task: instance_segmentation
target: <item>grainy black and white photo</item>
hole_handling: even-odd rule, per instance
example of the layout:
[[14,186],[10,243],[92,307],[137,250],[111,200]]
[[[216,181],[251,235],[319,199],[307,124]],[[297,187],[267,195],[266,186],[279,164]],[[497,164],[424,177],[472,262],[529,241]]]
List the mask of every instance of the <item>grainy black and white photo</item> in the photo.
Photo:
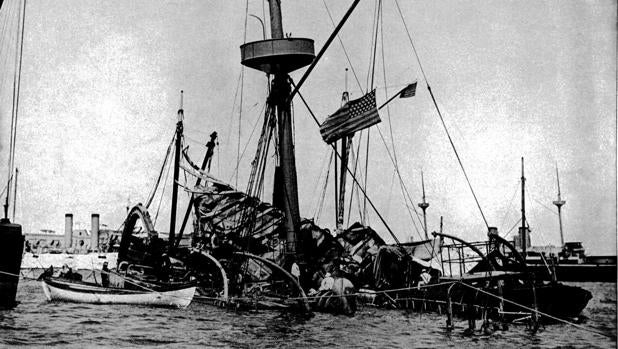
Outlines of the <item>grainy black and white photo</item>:
[[617,316],[617,2],[612,0],[442,0],[233,0],[0,0],[0,347],[118,348],[137,347],[192,348],[617,348]]

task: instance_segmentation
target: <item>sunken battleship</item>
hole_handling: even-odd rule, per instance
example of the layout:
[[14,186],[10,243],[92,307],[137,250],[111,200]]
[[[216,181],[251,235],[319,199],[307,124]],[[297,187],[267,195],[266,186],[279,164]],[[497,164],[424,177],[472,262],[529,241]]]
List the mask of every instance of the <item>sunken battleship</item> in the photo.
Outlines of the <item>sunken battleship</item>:
[[[118,255],[118,272],[136,282],[196,282],[199,287],[199,300],[221,306],[242,309],[292,309],[307,313],[321,311],[353,315],[359,302],[381,307],[439,311],[447,314],[451,325],[453,315],[466,316],[472,323],[476,318],[504,320],[526,318],[538,320],[539,315],[552,319],[578,316],[591,297],[588,291],[556,282],[544,282],[536,279],[523,258],[512,244],[499,236],[496,229],[487,226],[487,241],[471,243],[440,231],[429,234],[425,223],[425,241],[401,243],[367,195],[349,162],[354,135],[380,122],[378,110],[397,97],[405,98],[414,95],[417,83],[409,84],[377,108],[375,89],[352,101],[346,91],[342,97],[342,107],[320,124],[300,93],[301,88],[358,3],[354,1],[316,56],[313,39],[284,37],[280,0],[270,0],[269,5],[272,38],[243,44],[240,48],[242,65],[268,74],[269,91],[257,148],[251,164],[249,181],[244,192],[210,174],[210,168],[215,148],[218,144],[216,131],[212,133],[201,166],[189,157],[183,143],[184,111],[181,97],[175,134],[164,162],[173,161],[172,207],[168,238],[155,231],[148,209],[153,197],[131,209],[125,220]],[[318,125],[323,138],[331,147],[339,169],[335,228],[332,232],[301,216],[299,208],[292,108],[292,101],[298,95]],[[389,244],[374,230],[361,222],[344,227],[346,180],[351,180],[396,243]],[[267,159],[273,151],[277,158],[271,203],[264,202]],[[176,225],[178,191],[182,187],[191,197],[182,222]],[[180,185],[179,178],[181,170],[195,179],[194,186]],[[193,222],[190,244],[181,244],[191,215]],[[290,72],[309,66],[296,84],[290,77]],[[157,181],[159,186],[163,171],[163,167]]]

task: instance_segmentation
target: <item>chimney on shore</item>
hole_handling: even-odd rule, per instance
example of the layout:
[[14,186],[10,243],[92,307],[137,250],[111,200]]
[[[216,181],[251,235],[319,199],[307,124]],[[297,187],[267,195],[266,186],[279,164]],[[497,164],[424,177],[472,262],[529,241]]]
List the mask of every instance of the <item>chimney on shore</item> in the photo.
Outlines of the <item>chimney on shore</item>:
[[95,213],[94,212],[91,216],[91,250],[94,251],[98,249],[99,237],[99,214]]
[[65,215],[65,225],[64,244],[64,248],[67,249],[71,247],[72,246],[73,224],[73,214],[69,213],[68,213],[66,214]]

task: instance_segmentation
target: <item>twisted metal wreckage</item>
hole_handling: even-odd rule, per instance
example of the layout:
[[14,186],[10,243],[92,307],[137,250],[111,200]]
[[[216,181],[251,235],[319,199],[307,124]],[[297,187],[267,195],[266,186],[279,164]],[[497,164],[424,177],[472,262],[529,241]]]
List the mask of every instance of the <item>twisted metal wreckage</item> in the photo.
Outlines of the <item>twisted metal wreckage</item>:
[[[291,99],[297,94],[317,121],[299,90],[359,1],[355,0],[319,53],[314,55],[312,39],[283,38],[279,0],[270,0],[272,39],[247,43],[241,46],[242,64],[268,74],[270,86],[262,128],[246,191],[242,192],[214,177],[209,172],[217,135],[212,134],[202,166],[196,166],[183,150],[184,164],[180,164],[183,135],[183,112],[181,100],[175,137],[175,155],[171,221],[168,239],[164,239],[155,231],[148,210],[154,191],[146,205],[132,207],[125,222],[118,258],[121,271],[137,282],[196,282],[201,295],[195,298],[214,304],[238,308],[299,309],[304,312],[319,311],[354,314],[358,302],[387,307],[444,312],[448,315],[448,325],[452,327],[454,315],[460,314],[468,318],[472,330],[475,319],[482,318],[486,330],[490,321],[537,319],[537,314],[544,314],[545,318],[577,317],[591,297],[588,291],[554,282],[544,283],[534,279],[518,251],[490,227],[487,241],[471,243],[438,231],[421,242],[400,243],[369,199],[347,164],[351,140],[358,127],[368,127],[379,120],[376,105],[373,91],[357,101],[349,101],[345,92],[341,109],[333,115],[345,123],[346,130],[337,129],[337,138],[328,140],[341,164],[340,188],[336,235],[318,226],[311,220],[299,218],[291,106]],[[371,227],[356,223],[346,229],[342,227],[346,171],[397,243],[388,245]],[[192,196],[178,233],[175,226],[179,168],[198,179],[194,187],[183,187]],[[265,170],[270,144],[275,143],[278,162],[275,172],[272,204],[262,202]],[[193,231],[189,243],[182,237],[191,211],[195,216]],[[311,64],[297,85],[292,82],[287,73]],[[350,125],[347,118],[371,116],[368,126]],[[415,83],[392,97],[414,94]],[[333,118],[326,123],[331,131]],[[336,149],[340,139],[341,153]]]

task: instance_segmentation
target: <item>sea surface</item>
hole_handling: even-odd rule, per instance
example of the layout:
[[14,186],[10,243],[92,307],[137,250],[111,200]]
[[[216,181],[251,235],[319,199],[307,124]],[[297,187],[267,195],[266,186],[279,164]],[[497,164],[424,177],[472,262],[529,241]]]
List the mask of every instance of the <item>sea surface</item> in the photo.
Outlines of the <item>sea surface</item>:
[[0,347],[27,345],[41,347],[57,346],[63,348],[113,347],[175,347],[244,348],[264,347],[269,348],[421,348],[426,347],[449,348],[501,348],[522,347],[545,348],[569,347],[580,348],[616,348],[616,283],[570,283],[591,290],[593,297],[584,312],[586,319],[579,325],[614,335],[610,338],[564,324],[546,325],[533,335],[524,325],[511,325],[507,331],[497,331],[490,336],[477,335],[470,337],[464,336],[465,321],[458,319],[454,331],[448,332],[445,328],[446,316],[428,313],[423,314],[398,310],[385,310],[368,307],[361,308],[354,317],[338,316],[317,313],[308,319],[290,313],[274,311],[236,312],[194,302],[186,309],[172,309],[137,306],[75,304],[67,303],[47,303],[39,282],[21,279],[18,291],[19,304],[14,310],[0,311]]

